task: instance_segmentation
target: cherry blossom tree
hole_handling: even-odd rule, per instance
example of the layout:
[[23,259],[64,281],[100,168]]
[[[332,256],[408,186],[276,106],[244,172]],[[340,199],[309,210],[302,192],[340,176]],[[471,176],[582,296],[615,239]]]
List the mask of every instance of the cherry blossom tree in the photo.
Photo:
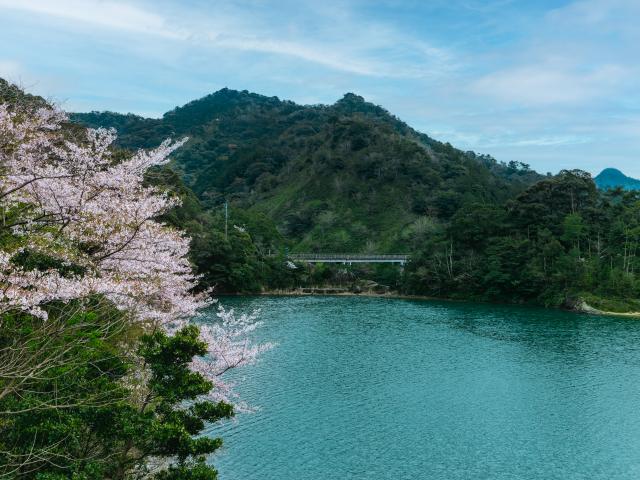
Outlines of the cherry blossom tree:
[[[166,163],[171,152],[186,140],[175,143],[167,141],[155,150],[143,151],[120,161],[114,159],[110,148],[115,138],[114,130],[87,130],[83,143],[75,143],[66,138],[61,125],[66,119],[60,111],[39,108],[32,116],[1,106],[0,113],[2,182],[0,193],[4,213],[3,229],[10,229],[17,240],[12,251],[4,252],[0,260],[3,273],[2,282],[4,286],[3,309],[19,308],[46,319],[46,311],[41,305],[54,300],[66,301],[91,294],[102,294],[120,308],[130,311],[139,319],[156,321],[162,324],[191,317],[206,301],[191,294],[195,281],[187,257],[189,242],[182,234],[154,221],[155,217],[176,205],[176,201],[153,187],[145,186],[142,178],[149,167]],[[63,276],[57,269],[27,271],[17,266],[11,269],[11,256],[24,252],[46,256],[83,273]]]
[[[126,156],[114,153],[115,130],[109,129],[83,129],[69,125],[64,113],[54,108],[32,109],[0,104],[0,207],[2,215],[1,232],[6,239],[0,251],[0,313],[21,312],[47,320],[49,306],[99,296],[126,313],[130,319],[151,329],[162,328],[171,333],[182,327],[201,309],[213,303],[207,292],[195,294],[197,279],[188,260],[189,240],[183,233],[156,221],[157,217],[178,204],[179,200],[144,182],[144,176],[149,168],[167,163],[171,153],[187,140],[167,140],[155,149]],[[252,363],[269,345],[252,345],[246,336],[258,325],[252,316],[238,316],[221,309],[219,323],[201,325],[201,337],[209,346],[207,356],[194,361],[192,368],[213,381],[219,399],[229,400],[233,397],[230,387],[220,379],[227,370]]]
[[[43,394],[41,400],[20,403],[20,411],[1,411],[0,415],[39,415],[48,410],[101,408],[118,397],[123,386],[140,422],[154,401],[162,405],[161,412],[184,408],[184,414],[163,416],[160,412],[146,434],[157,435],[161,428],[184,429],[180,421],[198,425],[200,421],[227,418],[234,410],[248,409],[233,391],[233,384],[222,378],[229,370],[252,364],[271,344],[253,344],[248,337],[258,324],[254,315],[238,315],[219,306],[217,321],[198,321],[198,328],[188,325],[201,309],[216,303],[207,292],[196,293],[198,280],[188,259],[189,237],[156,219],[179,203],[179,199],[144,181],[149,168],[168,163],[170,154],[187,140],[165,141],[158,148],[127,155],[114,148],[114,129],[84,129],[70,123],[60,109],[14,104],[0,104],[0,366],[0,401],[13,398],[38,398],[37,385],[59,385],[56,374],[82,371],[87,358],[104,358],[106,345],[114,342],[127,328],[145,332],[140,338],[143,345],[121,345],[119,356],[135,368],[106,391],[99,389],[78,395],[71,381],[67,390],[55,388],[55,395]],[[94,451],[117,464],[113,478],[128,478],[129,472],[142,468],[158,453],[193,451],[193,455],[213,452],[222,441],[183,437],[176,443],[159,437],[142,447],[134,437],[122,439],[116,452]],[[1,476],[74,461],[62,443],[45,444],[39,449],[0,451]],[[184,377],[194,382],[177,397],[163,395],[162,381],[170,386],[173,377],[157,373],[169,367],[178,386]],[[188,471],[187,456],[180,452],[175,463],[160,460],[170,478]],[[199,459],[192,466],[212,478],[216,473]],[[188,368],[195,376],[184,376],[179,369]],[[24,318],[26,329],[15,328]],[[170,358],[173,351],[177,356],[175,365]],[[179,422],[170,427],[165,422]]]

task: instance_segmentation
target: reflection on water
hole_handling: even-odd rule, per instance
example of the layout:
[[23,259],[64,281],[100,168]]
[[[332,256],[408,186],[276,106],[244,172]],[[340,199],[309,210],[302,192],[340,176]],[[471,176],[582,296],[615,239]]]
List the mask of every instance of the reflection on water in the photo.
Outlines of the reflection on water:
[[238,373],[245,378],[239,389],[245,400],[262,408],[255,414],[240,415],[237,422],[213,427],[209,434],[224,437],[225,447],[212,458],[223,480],[374,479],[640,479],[640,321],[587,316],[540,309],[471,304],[342,297],[250,297],[225,299],[223,303],[241,310],[260,308],[266,325],[256,335],[279,343],[276,349],[266,354],[261,364]]

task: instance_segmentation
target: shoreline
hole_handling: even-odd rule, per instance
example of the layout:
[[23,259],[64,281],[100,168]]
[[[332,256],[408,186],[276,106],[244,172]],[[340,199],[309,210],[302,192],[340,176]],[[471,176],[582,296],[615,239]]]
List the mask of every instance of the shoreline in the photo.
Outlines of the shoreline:
[[[403,294],[395,292],[379,293],[368,291],[358,293],[349,291],[326,293],[318,293],[304,292],[299,289],[294,290],[267,290],[253,294],[261,296],[290,296],[295,297],[316,296],[320,297],[327,296],[362,297],[428,301],[461,302],[490,303],[492,302],[481,302],[477,300],[454,299],[421,295],[415,295]],[[540,305],[529,305],[542,308],[546,308],[565,311],[575,313],[602,316],[611,316],[627,318],[640,319],[640,312],[615,312],[599,310],[583,301],[573,309],[557,307],[547,307]],[[524,304],[519,304],[499,303],[503,305],[526,305]],[[235,296],[241,294],[226,294],[230,296]]]

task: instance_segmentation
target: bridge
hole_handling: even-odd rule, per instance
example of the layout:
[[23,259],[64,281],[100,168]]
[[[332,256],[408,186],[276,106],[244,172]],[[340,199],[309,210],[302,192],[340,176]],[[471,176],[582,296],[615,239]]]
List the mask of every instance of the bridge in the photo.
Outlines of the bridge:
[[291,260],[309,263],[340,263],[344,264],[361,263],[393,263],[403,265],[408,261],[409,256],[404,254],[345,254],[329,253],[325,254],[315,253],[291,253],[286,256]]

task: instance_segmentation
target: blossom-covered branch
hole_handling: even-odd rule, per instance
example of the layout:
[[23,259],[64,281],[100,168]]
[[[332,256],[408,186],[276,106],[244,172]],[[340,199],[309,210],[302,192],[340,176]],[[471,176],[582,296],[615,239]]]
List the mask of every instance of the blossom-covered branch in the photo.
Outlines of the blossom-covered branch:
[[[187,258],[190,241],[179,232],[156,222],[154,218],[176,205],[178,200],[144,183],[144,173],[150,167],[166,163],[171,153],[186,141],[172,142],[167,140],[154,150],[138,152],[125,160],[115,160],[111,148],[116,136],[112,129],[87,130],[83,143],[74,143],[67,139],[61,126],[67,119],[61,111],[43,108],[30,115],[23,111],[13,111],[5,104],[0,109],[0,166],[0,196],[4,213],[4,223],[19,240],[12,251],[4,253],[0,265],[3,273],[0,279],[6,290],[2,300],[3,308],[19,308],[44,317],[46,313],[40,305],[53,300],[66,300],[92,293],[105,295],[117,306],[135,313],[138,318],[163,323],[188,318],[207,303],[205,299],[190,294],[197,281]],[[80,268],[84,273],[63,278],[57,270],[26,272],[18,266],[12,269],[9,257],[21,252],[37,253]],[[12,225],[10,217],[13,211],[20,211],[20,221]]]
[[[87,129],[71,138],[64,112],[51,108],[30,109],[0,104],[0,207],[2,211],[2,231],[13,239],[4,243],[0,255],[0,312],[21,311],[47,320],[47,305],[97,295],[107,299],[117,308],[130,314],[132,319],[164,328],[174,333],[202,308],[213,302],[206,294],[193,294],[198,281],[188,260],[189,240],[183,233],[160,223],[155,219],[179,203],[178,199],[144,182],[144,176],[148,169],[168,162],[170,154],[186,142],[166,140],[156,149],[137,152],[125,158],[114,153],[115,130],[111,129]],[[254,346],[245,337],[255,326],[254,318],[247,316],[234,317],[232,312],[219,311],[219,324],[202,326],[201,335],[209,347],[207,357],[194,362],[193,368],[215,382],[220,400],[229,398],[230,389],[219,377],[229,369],[252,363],[269,345]],[[40,264],[28,260],[34,258],[47,258]]]

